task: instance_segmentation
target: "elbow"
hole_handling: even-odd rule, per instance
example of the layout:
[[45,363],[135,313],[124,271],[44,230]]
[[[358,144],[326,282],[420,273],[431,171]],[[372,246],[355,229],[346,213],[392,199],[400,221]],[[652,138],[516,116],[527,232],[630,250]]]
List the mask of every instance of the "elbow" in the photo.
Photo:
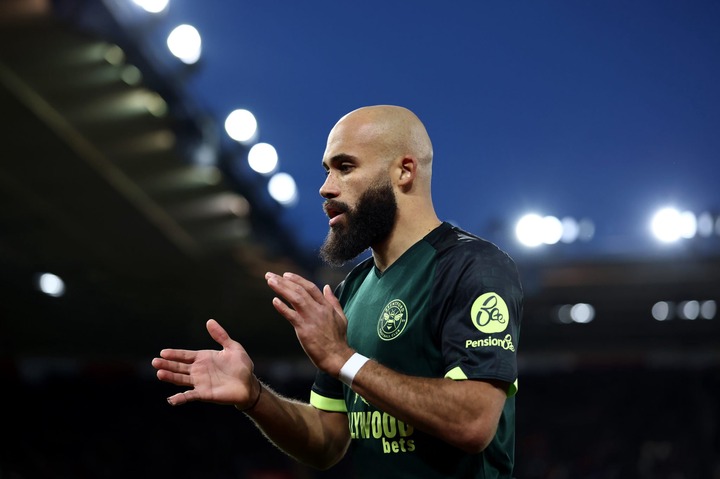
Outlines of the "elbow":
[[463,428],[458,433],[453,435],[453,440],[451,444],[469,454],[478,454],[484,451],[492,441],[495,436],[497,428],[496,424],[479,423],[473,424]]
[[311,461],[302,461],[305,465],[310,467],[319,471],[325,471],[331,468],[339,462],[344,456],[344,454],[337,456],[326,456],[322,458],[316,458]]

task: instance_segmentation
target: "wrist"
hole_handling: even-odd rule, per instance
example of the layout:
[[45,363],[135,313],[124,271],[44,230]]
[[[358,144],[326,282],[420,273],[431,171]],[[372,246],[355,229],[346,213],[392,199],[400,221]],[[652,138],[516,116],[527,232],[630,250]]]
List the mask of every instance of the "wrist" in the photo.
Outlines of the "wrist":
[[349,387],[351,387],[355,377],[359,371],[370,359],[356,352],[354,352],[341,368],[338,375],[338,379]]
[[249,405],[241,409],[238,405],[234,406],[241,412],[249,412],[254,409],[257,405],[264,389],[261,382],[255,377],[255,381],[257,384],[257,393],[253,402]]

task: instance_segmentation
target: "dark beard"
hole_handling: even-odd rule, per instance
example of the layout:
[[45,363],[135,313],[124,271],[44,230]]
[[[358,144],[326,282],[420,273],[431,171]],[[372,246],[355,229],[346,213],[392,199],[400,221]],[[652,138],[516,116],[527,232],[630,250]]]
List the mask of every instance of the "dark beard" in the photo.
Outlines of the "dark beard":
[[335,267],[343,266],[346,262],[355,258],[367,249],[387,238],[393,229],[397,213],[397,205],[392,186],[388,180],[382,183],[376,183],[367,189],[360,197],[355,208],[350,209],[346,204],[327,199],[326,203],[335,209],[345,213],[345,224],[339,224],[331,228],[320,250],[320,258],[329,265]]

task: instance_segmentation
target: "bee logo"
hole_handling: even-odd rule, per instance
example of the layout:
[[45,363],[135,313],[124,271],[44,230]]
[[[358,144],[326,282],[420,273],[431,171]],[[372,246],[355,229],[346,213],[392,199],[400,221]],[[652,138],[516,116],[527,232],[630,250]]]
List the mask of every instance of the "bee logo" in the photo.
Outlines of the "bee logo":
[[377,328],[378,336],[383,340],[388,341],[396,338],[403,332],[408,320],[408,315],[406,306],[401,300],[396,299],[389,302],[383,309],[378,321]]
[[490,334],[504,331],[508,325],[509,312],[506,303],[498,294],[492,293],[486,293],[478,297],[474,302],[471,308],[471,318],[476,328],[484,333]]

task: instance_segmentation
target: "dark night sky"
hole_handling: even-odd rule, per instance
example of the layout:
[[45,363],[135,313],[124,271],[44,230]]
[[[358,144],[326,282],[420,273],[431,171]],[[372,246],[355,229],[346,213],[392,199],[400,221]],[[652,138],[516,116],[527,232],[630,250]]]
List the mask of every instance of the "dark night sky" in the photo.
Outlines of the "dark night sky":
[[203,60],[187,86],[189,93],[221,122],[234,108],[250,109],[259,121],[259,141],[270,143],[278,150],[281,171],[292,174],[299,186],[299,202],[285,211],[282,219],[308,248],[317,249],[328,230],[318,191],[325,175],[320,163],[328,131],[342,114],[363,105],[386,103],[409,107],[424,121],[435,146],[434,193],[438,215],[478,234],[497,241],[512,252],[520,249],[512,237],[503,235],[524,212],[592,219],[596,226],[594,240],[574,247],[583,254],[634,254],[660,250],[649,234],[649,221],[657,207],[671,205],[697,213],[720,208],[720,4],[712,1],[641,0],[637,1],[459,2],[372,0],[361,2],[259,2],[208,0],[173,0],[164,20],[168,30],[178,23],[192,23],[203,36]]

